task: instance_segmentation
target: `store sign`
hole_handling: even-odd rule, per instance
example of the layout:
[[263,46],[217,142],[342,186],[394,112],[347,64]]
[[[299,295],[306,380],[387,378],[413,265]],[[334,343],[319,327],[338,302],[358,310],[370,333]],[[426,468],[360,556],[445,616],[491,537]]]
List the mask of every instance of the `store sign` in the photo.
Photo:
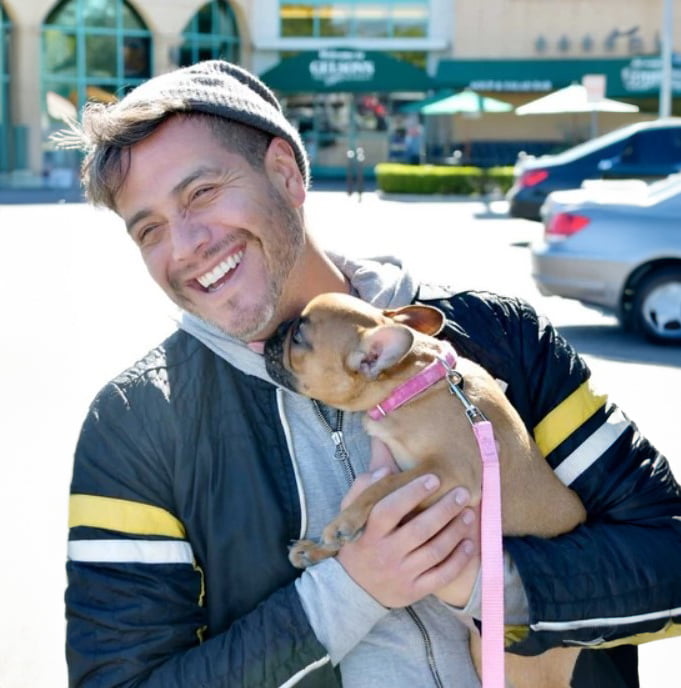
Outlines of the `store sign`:
[[311,78],[327,87],[333,86],[341,82],[367,82],[374,79],[376,68],[374,61],[367,58],[366,53],[362,51],[346,50],[320,50],[317,58],[309,62],[309,71]]
[[481,91],[518,92],[534,92],[549,91],[553,89],[553,84],[551,80],[543,79],[480,79],[470,81],[467,86],[473,90]]
[[[629,64],[621,69],[620,75],[624,89],[632,93],[641,92],[656,91],[660,89],[662,74],[662,59],[658,57],[638,57],[631,60]],[[674,92],[681,92],[681,55],[674,55],[672,61],[672,87]]]

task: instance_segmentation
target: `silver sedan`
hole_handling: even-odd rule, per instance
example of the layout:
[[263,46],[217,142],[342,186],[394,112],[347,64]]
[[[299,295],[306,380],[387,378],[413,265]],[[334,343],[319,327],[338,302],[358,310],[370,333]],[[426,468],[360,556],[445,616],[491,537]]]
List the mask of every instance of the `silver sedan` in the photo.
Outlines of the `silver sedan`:
[[681,175],[674,175],[649,186],[605,183],[582,189],[551,193],[543,206],[544,240],[532,247],[533,277],[541,293],[574,299],[617,316],[624,328],[640,332],[652,341],[681,344]]

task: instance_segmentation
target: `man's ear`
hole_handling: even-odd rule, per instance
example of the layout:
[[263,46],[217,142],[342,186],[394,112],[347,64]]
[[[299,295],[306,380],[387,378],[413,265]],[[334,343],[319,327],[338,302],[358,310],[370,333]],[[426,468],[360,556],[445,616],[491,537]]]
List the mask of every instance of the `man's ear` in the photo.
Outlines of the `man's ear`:
[[444,328],[445,318],[444,313],[435,307],[417,304],[413,304],[401,308],[389,310],[384,310],[383,314],[398,323],[406,325],[418,331],[431,336],[437,335]]
[[411,349],[414,337],[409,328],[399,325],[383,325],[367,330],[360,340],[358,347],[347,356],[346,363],[349,369],[361,373],[368,379],[372,380],[377,378],[379,374],[400,362],[408,353]]
[[305,181],[296,161],[293,150],[289,143],[280,137],[274,137],[268,147],[265,157],[265,168],[270,179],[283,196],[290,198],[293,207],[300,207],[304,202],[306,195]]

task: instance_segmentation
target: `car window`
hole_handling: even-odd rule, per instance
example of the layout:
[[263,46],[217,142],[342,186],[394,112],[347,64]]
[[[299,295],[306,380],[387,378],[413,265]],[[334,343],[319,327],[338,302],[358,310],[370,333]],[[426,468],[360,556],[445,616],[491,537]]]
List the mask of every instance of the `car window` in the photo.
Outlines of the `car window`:
[[637,132],[628,141],[621,154],[622,163],[650,164],[681,163],[681,129],[668,128]]
[[612,131],[572,147],[556,155],[555,158],[556,162],[568,162],[579,159],[591,154],[612,149],[612,154],[615,154],[623,144],[628,131],[639,125],[630,125]]

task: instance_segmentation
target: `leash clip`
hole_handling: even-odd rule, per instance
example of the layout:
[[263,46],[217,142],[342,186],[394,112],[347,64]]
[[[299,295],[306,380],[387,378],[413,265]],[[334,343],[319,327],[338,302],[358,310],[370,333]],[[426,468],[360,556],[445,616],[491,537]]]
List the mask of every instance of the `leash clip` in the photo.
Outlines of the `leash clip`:
[[446,370],[446,377],[451,394],[457,397],[464,407],[468,419],[472,426],[488,420],[479,408],[472,403],[464,392],[464,379],[462,375],[448,364],[441,356],[439,360]]

